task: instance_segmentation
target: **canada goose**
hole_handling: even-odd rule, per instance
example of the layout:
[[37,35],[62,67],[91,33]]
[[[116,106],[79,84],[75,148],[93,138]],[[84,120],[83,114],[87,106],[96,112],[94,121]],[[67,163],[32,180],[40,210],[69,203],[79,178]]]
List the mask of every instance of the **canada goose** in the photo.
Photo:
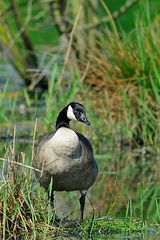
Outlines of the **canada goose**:
[[62,109],[57,118],[55,129],[56,130],[49,133],[42,137],[35,148],[35,154],[33,162],[33,166],[38,169],[42,170],[42,174],[36,171],[35,172],[38,179],[40,183],[45,189],[48,192],[50,184],[52,178],[52,187],[50,197],[50,202],[54,208],[54,191],[80,191],[81,196],[79,200],[80,204],[80,221],[83,221],[83,215],[85,203],[85,198],[87,191],[95,181],[98,172],[98,168],[94,156],[92,147],[89,141],[82,134],[75,132],[69,128],[69,124],[71,120],[76,120],[84,123],[90,126],[90,124],[85,114],[85,110],[83,105],[76,102],[72,102]]

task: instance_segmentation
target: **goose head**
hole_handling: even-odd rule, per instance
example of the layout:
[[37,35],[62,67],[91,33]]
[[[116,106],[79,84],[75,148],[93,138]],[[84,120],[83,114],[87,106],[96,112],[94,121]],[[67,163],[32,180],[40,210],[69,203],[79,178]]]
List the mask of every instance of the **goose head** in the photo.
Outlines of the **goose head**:
[[69,122],[72,120],[82,122],[88,125],[90,125],[90,123],[87,118],[86,116],[85,109],[83,105],[77,102],[72,102],[70,103],[62,109],[57,118],[56,125],[56,129],[57,129],[63,126],[68,127],[69,127]]

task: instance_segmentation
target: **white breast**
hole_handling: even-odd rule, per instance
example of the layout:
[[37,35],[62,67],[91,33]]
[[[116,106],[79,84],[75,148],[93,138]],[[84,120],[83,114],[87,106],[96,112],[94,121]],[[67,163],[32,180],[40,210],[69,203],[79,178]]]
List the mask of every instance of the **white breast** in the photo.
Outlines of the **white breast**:
[[69,155],[73,153],[79,149],[76,148],[79,148],[79,140],[77,134],[72,130],[68,128],[62,127],[58,129],[54,135],[49,141],[49,145],[50,144],[53,146],[56,153],[62,155]]

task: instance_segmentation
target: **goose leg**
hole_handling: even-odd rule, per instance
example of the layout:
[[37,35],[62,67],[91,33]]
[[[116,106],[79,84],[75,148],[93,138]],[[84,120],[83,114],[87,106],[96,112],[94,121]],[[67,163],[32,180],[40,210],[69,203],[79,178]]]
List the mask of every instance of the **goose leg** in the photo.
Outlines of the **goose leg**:
[[80,206],[80,222],[82,222],[83,221],[84,213],[85,202],[85,198],[87,193],[86,191],[80,191],[81,195],[80,200],[79,198]]

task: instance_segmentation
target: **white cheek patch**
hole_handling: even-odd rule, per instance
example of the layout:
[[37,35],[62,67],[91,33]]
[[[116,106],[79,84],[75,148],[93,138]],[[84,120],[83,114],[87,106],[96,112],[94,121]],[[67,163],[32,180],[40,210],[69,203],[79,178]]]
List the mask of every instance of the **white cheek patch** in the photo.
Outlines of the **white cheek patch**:
[[68,119],[73,120],[77,120],[73,112],[73,108],[69,105],[67,112],[67,115]]

